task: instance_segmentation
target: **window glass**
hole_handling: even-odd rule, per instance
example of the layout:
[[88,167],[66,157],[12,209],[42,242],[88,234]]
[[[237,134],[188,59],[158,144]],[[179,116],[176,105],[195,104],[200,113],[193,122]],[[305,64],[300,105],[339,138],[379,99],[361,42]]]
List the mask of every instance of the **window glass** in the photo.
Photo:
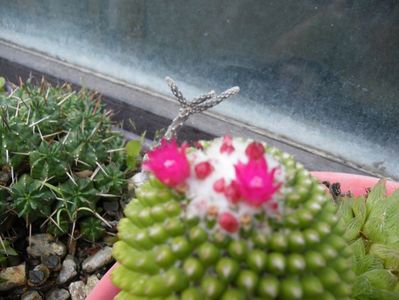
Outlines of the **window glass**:
[[163,78],[170,74],[192,96],[212,88],[220,91],[233,85],[240,85],[241,95],[217,107],[217,111],[240,121],[263,128],[302,144],[308,145],[392,176],[399,177],[398,155],[399,139],[399,2],[394,0],[274,0],[264,1],[246,0],[195,1],[95,0],[77,1],[44,0],[40,1],[16,0],[1,1],[0,20],[0,38],[37,50],[58,58],[149,89],[169,94]]

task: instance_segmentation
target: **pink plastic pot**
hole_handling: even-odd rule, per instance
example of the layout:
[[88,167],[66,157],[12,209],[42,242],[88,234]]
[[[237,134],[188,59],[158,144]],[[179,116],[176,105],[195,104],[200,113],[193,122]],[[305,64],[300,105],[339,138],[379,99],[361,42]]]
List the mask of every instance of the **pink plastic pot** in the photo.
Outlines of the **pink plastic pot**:
[[[332,183],[337,182],[341,183],[341,192],[345,193],[349,191],[356,196],[364,194],[367,188],[374,186],[380,179],[372,177],[357,175],[343,173],[325,172],[312,172],[312,175],[316,177],[320,181],[328,181]],[[110,275],[112,271],[117,265],[116,263],[103,277],[101,280],[86,299],[87,300],[110,300],[114,298],[119,291],[120,290],[111,283]],[[390,181],[386,182],[387,193],[389,194],[393,192],[394,190],[399,188],[399,183]]]

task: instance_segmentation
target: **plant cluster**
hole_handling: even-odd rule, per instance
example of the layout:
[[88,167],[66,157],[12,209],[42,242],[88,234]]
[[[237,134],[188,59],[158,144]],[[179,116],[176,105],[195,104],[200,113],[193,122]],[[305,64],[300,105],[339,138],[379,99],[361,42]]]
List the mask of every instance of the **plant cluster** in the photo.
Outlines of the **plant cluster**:
[[[80,227],[80,234],[87,239],[96,240],[104,233],[106,221],[102,216],[103,212],[100,203],[105,199],[109,201],[118,201],[127,187],[126,174],[125,143],[121,133],[113,128],[110,118],[110,112],[105,110],[97,94],[83,90],[75,92],[70,85],[52,86],[43,80],[39,85],[34,85],[30,80],[7,92],[2,79],[0,83],[0,209],[1,221],[9,220],[11,215],[16,215],[28,225],[35,224],[40,225],[42,229],[57,235],[69,234],[74,235],[74,231]],[[9,221],[8,226],[12,226]]]
[[399,227],[398,223],[399,217],[399,190],[397,190],[389,196],[386,195],[385,185],[384,181],[380,181],[366,196],[356,197],[352,197],[348,196],[341,199],[340,207],[338,213],[342,224],[346,229],[344,237],[349,241],[349,245],[353,252],[353,262],[354,270],[357,276],[353,288],[353,297],[356,299],[399,299]]

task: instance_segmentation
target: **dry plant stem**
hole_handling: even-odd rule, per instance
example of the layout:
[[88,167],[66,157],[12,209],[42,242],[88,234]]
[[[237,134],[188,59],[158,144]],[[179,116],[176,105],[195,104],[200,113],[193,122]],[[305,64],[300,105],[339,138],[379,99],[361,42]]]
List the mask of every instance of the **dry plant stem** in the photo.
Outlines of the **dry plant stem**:
[[74,256],[76,251],[76,240],[74,236],[75,231],[76,221],[73,221],[71,233],[69,237],[68,248],[68,253]]
[[[174,81],[170,77],[166,77],[165,79],[173,94],[179,102],[179,112],[167,129],[166,133],[164,135],[161,139],[170,140],[176,138],[178,130],[181,128],[191,115],[202,112],[211,108],[215,106],[228,98],[237,94],[241,90],[237,86],[230,88],[218,95],[212,90],[206,94],[205,94],[193,99],[192,101],[188,101],[183,95],[182,91],[178,87]],[[136,187],[142,184],[147,180],[148,176],[147,172],[143,170],[134,176],[133,177],[133,182]],[[159,145],[159,141],[154,145]],[[145,155],[144,159],[145,161],[146,157]]]
[[225,91],[218,95],[217,96],[213,90],[205,94],[193,99],[192,101],[188,101],[183,95],[182,91],[178,87],[174,81],[170,77],[166,77],[166,81],[171,90],[172,94],[176,97],[179,103],[179,113],[177,117],[173,119],[172,123],[168,128],[163,138],[169,140],[176,137],[178,131],[192,114],[199,113],[209,109],[215,106],[223,101],[239,92],[239,87],[233,87]]

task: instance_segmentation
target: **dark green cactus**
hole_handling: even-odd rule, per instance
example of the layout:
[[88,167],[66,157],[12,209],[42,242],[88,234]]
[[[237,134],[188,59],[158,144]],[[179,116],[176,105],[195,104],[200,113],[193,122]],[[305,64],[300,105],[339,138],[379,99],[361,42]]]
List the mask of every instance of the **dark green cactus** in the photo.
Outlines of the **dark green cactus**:
[[55,181],[64,181],[67,177],[66,173],[72,160],[69,154],[63,149],[64,145],[59,142],[54,142],[51,144],[44,140],[36,150],[30,152],[29,158],[29,162],[31,169],[31,175],[33,178],[45,180],[46,179],[51,178]]
[[[266,155],[269,162],[273,160],[285,171],[280,191],[275,194],[279,199],[279,208],[270,215],[256,208],[253,215],[244,215],[235,223],[234,219],[224,219],[223,215],[210,208],[205,215],[188,213],[194,200],[190,198],[190,184],[207,176],[217,179],[212,173],[217,168],[216,156],[228,156],[229,151],[242,151],[245,141],[237,139],[220,147],[222,153],[212,157],[213,169],[203,165],[191,166],[187,187],[169,187],[153,177],[136,190],[136,197],[125,208],[126,217],[119,222],[119,240],[114,246],[114,256],[121,265],[112,274],[112,281],[122,290],[115,299],[221,299],[225,300],[244,299],[349,299],[355,275],[351,268],[351,252],[342,236],[345,229],[337,223],[336,208],[330,197],[314,178],[290,156],[270,147],[266,147]],[[189,150],[187,156],[191,164],[215,143],[219,145],[220,139],[204,145],[206,150]],[[179,161],[162,154],[164,161],[150,167],[154,170],[161,165],[173,165]],[[241,209],[235,204],[229,205],[233,215]],[[200,190],[195,199],[201,199],[201,193],[210,197],[205,188]],[[225,194],[235,201],[234,193],[225,188]],[[225,206],[206,197],[208,203]],[[256,148],[251,155],[260,158]],[[149,160],[155,160],[155,154],[149,154]],[[212,187],[219,192],[220,186],[216,184]],[[221,157],[220,164],[226,165]]]
[[[17,214],[29,223],[39,219],[46,225],[41,227],[56,235],[70,233],[71,228],[79,228],[80,218],[90,216],[102,217],[98,214],[102,208],[98,206],[98,201],[105,197],[109,200],[118,201],[126,189],[124,147],[125,142],[120,132],[115,131],[110,118],[110,112],[106,111],[97,94],[83,90],[77,92],[67,85],[53,87],[45,81],[36,86],[31,79],[19,86],[14,86],[11,95],[4,88],[4,83],[0,88],[0,215],[5,214]],[[92,222],[96,227],[103,226],[101,222]]]
[[13,201],[11,205],[14,210],[18,212],[18,216],[23,216],[26,221],[31,222],[35,220],[40,217],[47,217],[50,213],[51,205],[55,197],[51,194],[47,187],[43,186],[41,182],[32,178],[28,175],[23,175],[16,183],[12,185],[11,190],[11,194]]
[[105,233],[105,231],[101,221],[97,218],[93,217],[87,217],[80,221],[80,232],[83,238],[87,239],[91,241],[95,241],[101,238]]
[[86,207],[95,210],[96,202],[99,198],[99,197],[92,181],[88,179],[84,178],[83,179],[79,178],[72,179],[61,185],[60,184],[59,190],[62,196],[60,207],[65,209],[68,213],[71,219],[74,220],[79,208]]
[[107,166],[103,167],[99,172],[95,179],[95,184],[98,190],[99,190],[103,193],[106,193],[112,195],[119,195],[126,189],[127,183],[125,172],[121,171],[119,165],[112,163]]

